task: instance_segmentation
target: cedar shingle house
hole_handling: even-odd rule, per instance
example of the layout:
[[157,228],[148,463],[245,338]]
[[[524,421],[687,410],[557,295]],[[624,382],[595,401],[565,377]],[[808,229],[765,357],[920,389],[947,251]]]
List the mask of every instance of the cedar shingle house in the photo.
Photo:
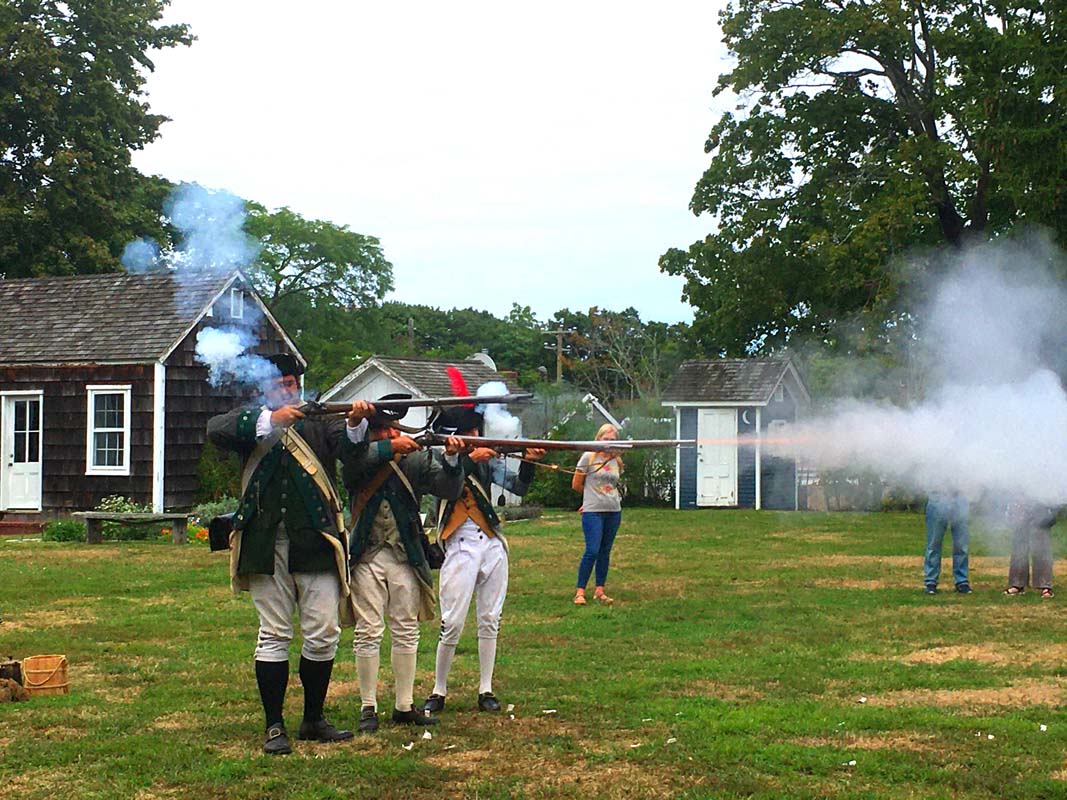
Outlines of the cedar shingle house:
[[[684,361],[664,391],[663,404],[674,410],[678,438],[698,439],[698,448],[679,448],[676,458],[676,508],[720,507],[791,510],[797,509],[797,480],[795,459],[768,456],[759,443],[762,437],[781,435],[787,426],[803,415],[810,402],[809,390],[789,358],[729,359]],[[752,443],[734,441],[739,437],[751,437]]]
[[198,485],[197,469],[209,416],[230,408],[241,399],[236,388],[213,389],[207,381],[208,369],[194,359],[197,332],[206,326],[245,326],[258,335],[257,353],[289,352],[303,358],[239,272],[221,275],[157,272],[140,275],[110,274],[0,281],[0,510],[13,519],[33,523],[94,507],[104,495],[119,494],[159,510],[191,508]]

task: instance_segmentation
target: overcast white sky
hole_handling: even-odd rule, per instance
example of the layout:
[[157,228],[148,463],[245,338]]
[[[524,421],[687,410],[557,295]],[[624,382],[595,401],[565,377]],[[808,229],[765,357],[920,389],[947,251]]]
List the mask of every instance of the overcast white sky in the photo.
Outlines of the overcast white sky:
[[377,3],[334,0],[173,0],[167,19],[188,22],[198,39],[192,46],[155,54],[156,70],[147,84],[152,110],[170,117],[159,140],[134,157],[140,170],[229,191],[272,207],[286,205],[305,216],[325,219],[380,238],[394,269],[396,299],[448,308],[473,306],[504,315],[514,302],[530,306],[542,320],[560,309],[637,307],[645,320],[691,320],[691,309],[680,300],[681,280],[660,274],[656,260],[670,246],[686,246],[709,232],[710,220],[693,218],[687,203],[707,161],[702,145],[725,101],[711,98],[717,75],[728,66],[716,18],[723,0],[626,4],[615,2],[432,2]]

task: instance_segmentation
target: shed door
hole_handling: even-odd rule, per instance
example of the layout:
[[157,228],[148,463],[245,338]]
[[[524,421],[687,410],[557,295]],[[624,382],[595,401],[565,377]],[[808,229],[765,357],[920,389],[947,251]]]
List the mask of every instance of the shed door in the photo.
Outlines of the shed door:
[[737,506],[737,411],[733,408],[698,408],[697,506]]
[[12,510],[39,511],[41,507],[42,471],[41,444],[42,400],[41,395],[23,395],[4,395],[1,410],[3,425],[0,470],[0,510]]

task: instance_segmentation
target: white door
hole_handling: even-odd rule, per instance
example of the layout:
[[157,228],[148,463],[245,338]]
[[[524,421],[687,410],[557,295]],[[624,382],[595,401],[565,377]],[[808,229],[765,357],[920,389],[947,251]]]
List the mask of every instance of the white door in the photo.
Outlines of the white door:
[[42,435],[42,394],[9,394],[3,396],[2,410],[3,428],[0,468],[0,509],[16,511],[39,511],[41,507],[42,475],[41,441]]
[[735,408],[698,408],[697,438],[698,442],[697,487],[697,506],[737,506],[737,413]]

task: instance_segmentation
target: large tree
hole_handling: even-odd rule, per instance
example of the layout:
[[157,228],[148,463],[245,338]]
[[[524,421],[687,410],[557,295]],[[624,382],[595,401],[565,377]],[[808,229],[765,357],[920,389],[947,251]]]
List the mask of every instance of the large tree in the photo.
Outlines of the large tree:
[[738,0],[721,14],[725,40],[737,62],[721,79],[717,91],[732,91],[740,98],[737,112],[724,114],[705,142],[711,161],[692,196],[691,210],[712,216],[715,231],[686,250],[672,249],[661,258],[663,271],[686,277],[685,297],[697,307],[694,330],[706,350],[737,354],[780,344],[800,333],[825,339],[843,318],[866,314],[860,325],[867,333],[907,315],[900,289],[915,273],[895,269],[899,255],[921,245],[963,246],[969,239],[1001,234],[1022,223],[1046,225],[1062,238],[1067,229],[1067,9],[1063,0],[928,0]]
[[260,205],[251,203],[244,229],[259,242],[259,251],[252,270],[252,277],[265,302],[272,307],[290,298],[302,298],[313,306],[363,307],[377,303],[393,288],[392,265],[386,260],[379,239],[352,231],[346,226],[325,221],[307,219],[287,208],[270,212]]
[[191,42],[186,26],[159,24],[167,0],[6,0],[0,4],[0,274],[10,276],[96,272],[116,269],[124,246],[139,235],[165,239],[159,216],[169,186],[163,181],[143,177],[131,166],[131,152],[155,139],[164,117],[150,113],[142,95],[146,72],[153,70],[150,51]]

